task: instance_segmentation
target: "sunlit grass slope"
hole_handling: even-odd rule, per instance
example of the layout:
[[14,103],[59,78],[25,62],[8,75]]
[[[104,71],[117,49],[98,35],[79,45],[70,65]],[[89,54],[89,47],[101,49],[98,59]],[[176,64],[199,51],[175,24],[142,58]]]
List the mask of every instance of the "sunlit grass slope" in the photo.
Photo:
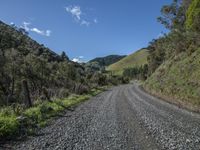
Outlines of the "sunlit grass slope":
[[153,93],[159,94],[167,97],[167,99],[170,98],[174,99],[179,101],[179,103],[185,103],[185,105],[192,104],[190,105],[196,106],[200,106],[200,48],[191,55],[189,55],[185,52],[182,53],[175,57],[168,60],[159,67],[155,72],[146,82],[144,86]]
[[148,50],[146,49],[143,49],[139,50],[130,55],[128,55],[128,56],[113,64],[109,66],[108,66],[107,70],[117,74],[122,74],[124,69],[129,68],[136,66],[140,66],[146,64],[147,64],[147,62]]

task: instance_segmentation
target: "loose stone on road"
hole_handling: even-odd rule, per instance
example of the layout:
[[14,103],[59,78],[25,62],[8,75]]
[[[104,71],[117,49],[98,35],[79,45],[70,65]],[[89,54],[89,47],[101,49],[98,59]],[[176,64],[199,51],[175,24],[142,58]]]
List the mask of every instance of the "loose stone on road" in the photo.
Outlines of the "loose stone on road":
[[71,117],[62,117],[54,121],[47,127],[39,131],[39,136],[30,137],[25,141],[12,144],[12,149],[17,150],[81,150],[130,150],[134,149],[138,150],[183,149],[187,149],[200,150],[200,115],[186,111],[175,106],[153,97],[141,90],[137,84],[130,84],[128,85],[122,85],[111,89],[102,93],[77,107],[74,112],[67,112],[66,115]]

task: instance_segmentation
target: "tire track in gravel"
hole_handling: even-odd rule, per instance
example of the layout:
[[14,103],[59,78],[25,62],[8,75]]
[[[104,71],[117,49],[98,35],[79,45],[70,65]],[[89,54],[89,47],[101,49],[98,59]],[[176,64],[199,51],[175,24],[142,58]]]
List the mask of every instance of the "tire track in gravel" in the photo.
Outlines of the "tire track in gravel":
[[63,117],[54,121],[47,127],[38,132],[41,136],[30,137],[24,142],[11,143],[11,149],[16,150],[131,150],[133,149],[138,150],[183,149],[200,150],[200,115],[198,114],[192,113],[160,100],[142,91],[137,84],[130,84],[128,85],[122,85],[111,89],[102,93],[77,107],[74,112],[67,112],[66,115],[71,117]]
[[138,87],[138,85],[133,85],[135,86],[130,85],[130,88],[126,92],[127,96],[135,111],[137,111],[137,115],[143,123],[143,127],[144,125],[148,129],[151,134],[162,147],[164,149],[189,149],[200,150],[200,115],[198,114],[186,111],[175,106],[160,100],[154,97],[147,94]]

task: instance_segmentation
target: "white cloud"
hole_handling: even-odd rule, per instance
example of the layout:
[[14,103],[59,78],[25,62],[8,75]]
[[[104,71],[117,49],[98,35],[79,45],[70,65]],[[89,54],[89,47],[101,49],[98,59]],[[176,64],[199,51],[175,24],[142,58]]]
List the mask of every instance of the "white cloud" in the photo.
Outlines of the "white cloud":
[[82,20],[81,23],[81,25],[84,25],[89,26],[90,24],[91,23],[85,20]]
[[44,31],[40,30],[36,28],[32,28],[31,31],[41,35],[44,35]]
[[31,23],[27,22],[23,22],[23,25],[21,27],[25,29],[27,32],[30,31],[29,25],[31,25]]
[[85,61],[81,60],[85,57],[84,56],[80,56],[76,58],[73,58],[72,60],[73,62],[82,63]]
[[73,17],[78,21],[82,20],[81,19],[82,12],[80,6],[68,6],[67,8],[66,6],[66,11],[72,14]]
[[52,32],[51,30],[46,30],[46,36],[50,36]]
[[98,20],[96,18],[90,21],[87,21],[89,20],[84,18],[86,15],[87,14],[82,11],[80,6],[68,6],[64,8],[66,9],[66,11],[71,14],[75,21],[81,25],[90,26],[92,22],[93,23],[97,24],[98,22]]
[[47,31],[41,30],[35,27],[31,28],[30,27],[31,23],[27,22],[23,22],[23,25],[21,27],[25,29],[27,32],[32,31],[30,32],[34,32],[40,35],[47,36],[49,37],[51,34],[51,30],[45,30]]
[[79,58],[73,58],[72,61],[75,62],[80,63],[80,62]]
[[29,31],[31,31],[44,36],[50,36],[51,35],[51,31],[49,30],[45,30],[47,31],[40,30],[37,28],[33,28]]

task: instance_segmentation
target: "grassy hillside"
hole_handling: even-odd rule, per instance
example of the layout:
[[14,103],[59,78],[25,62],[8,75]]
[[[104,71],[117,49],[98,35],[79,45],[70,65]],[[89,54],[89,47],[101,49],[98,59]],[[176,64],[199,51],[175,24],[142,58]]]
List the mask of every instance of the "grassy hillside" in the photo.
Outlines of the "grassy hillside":
[[109,71],[111,71],[118,74],[122,74],[123,70],[127,68],[130,68],[135,66],[139,66],[143,65],[147,63],[147,59],[148,53],[147,49],[142,49],[126,57],[115,63],[111,65],[106,69]]
[[200,106],[200,47],[198,50],[193,53],[189,57],[186,52],[183,52],[178,55],[172,59],[170,59],[163,63],[152,75],[146,82],[144,86],[153,93],[157,95],[162,95],[168,99],[171,98],[172,100],[176,100],[177,103],[181,105],[182,104],[187,107],[192,106]]

